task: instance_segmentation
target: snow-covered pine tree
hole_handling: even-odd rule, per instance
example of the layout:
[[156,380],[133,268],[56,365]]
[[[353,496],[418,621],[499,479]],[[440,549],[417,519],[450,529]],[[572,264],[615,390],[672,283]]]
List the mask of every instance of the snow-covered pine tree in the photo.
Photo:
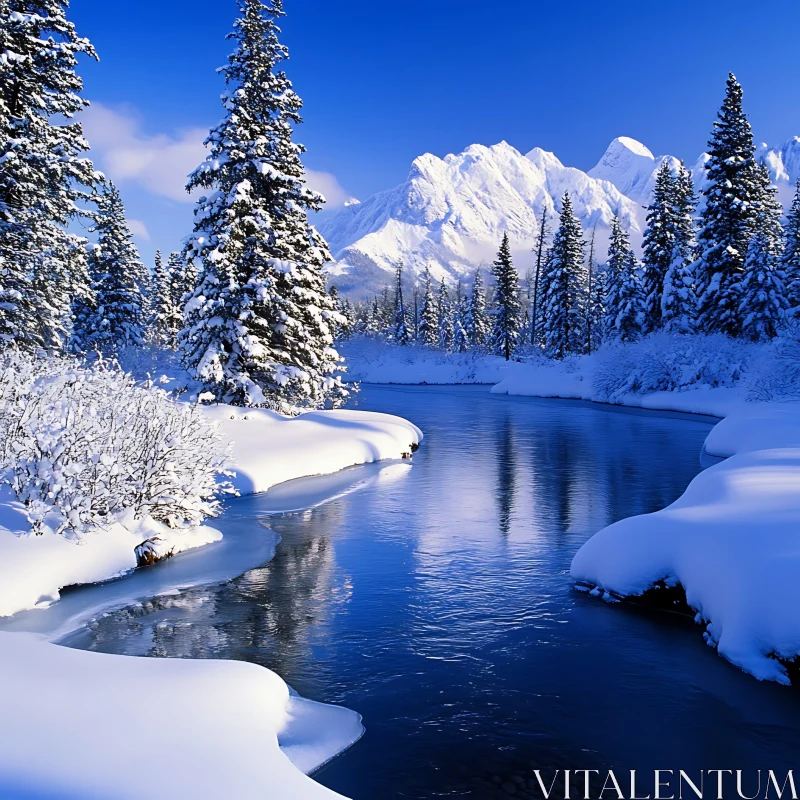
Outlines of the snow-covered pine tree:
[[800,179],[798,179],[795,192],[790,209],[786,216],[786,223],[784,229],[784,246],[781,265],[785,277],[787,302],[792,315],[797,316],[800,312]]
[[695,255],[697,244],[697,231],[695,215],[697,204],[697,197],[695,192],[692,174],[681,161],[676,175],[675,214],[675,236],[677,244],[686,251],[687,257]]
[[70,324],[71,297],[85,293],[85,270],[82,265],[85,241],[64,231],[74,217],[91,217],[88,203],[96,177],[91,161],[81,156],[88,148],[75,115],[89,104],[80,95],[83,83],[75,71],[79,54],[97,57],[89,41],[77,36],[74,26],[66,18],[67,0],[6,0],[0,3],[0,203],[0,343],[27,348],[63,349]]
[[[98,211],[96,225],[91,231],[97,233],[97,246],[91,250],[89,258],[89,271],[92,281],[92,305],[84,311],[76,321],[75,342],[85,349],[91,349],[112,356],[127,346],[139,346],[143,343],[145,320],[142,292],[142,276],[146,271],[133,242],[120,195],[113,183],[108,182],[97,198]],[[79,348],[73,343],[74,350]]]
[[429,268],[426,268],[424,276],[424,292],[420,314],[419,337],[423,345],[433,348],[437,347],[439,343],[439,325],[438,304],[433,292],[432,285],[432,277]]
[[419,291],[419,287],[417,283],[415,283],[413,289],[413,307],[411,311],[412,317],[412,340],[416,342],[419,340],[419,322],[420,324],[419,311],[420,300]]
[[456,301],[454,310],[453,321],[454,332],[453,337],[454,342],[453,347],[454,351],[463,353],[470,349],[470,337],[467,330],[469,315],[469,301],[460,281],[457,286]]
[[542,281],[546,258],[545,244],[548,233],[547,218],[548,220],[547,208],[543,205],[536,250],[536,258],[534,274],[534,284],[530,326],[530,343],[533,347],[538,344],[540,340],[541,325],[540,316],[542,289]]
[[167,322],[167,326],[171,348],[176,349],[179,333],[183,326],[183,311],[186,297],[194,290],[197,277],[192,265],[184,260],[179,253],[173,252],[170,256],[167,263],[167,272],[169,281],[170,303],[170,316]]
[[465,327],[471,345],[480,348],[485,347],[488,343],[491,330],[490,322],[486,310],[486,295],[481,270],[477,269],[475,273],[469,299]]
[[589,248],[587,270],[587,291],[585,307],[586,319],[586,333],[587,337],[586,352],[590,354],[598,349],[601,340],[602,312],[602,291],[598,291],[598,273],[595,256],[596,222],[589,243]]
[[637,261],[629,242],[628,234],[622,228],[616,215],[612,220],[607,263],[606,267],[604,335],[606,339],[626,342],[635,341],[641,335],[642,295]]
[[171,347],[173,343],[173,337],[170,329],[174,314],[171,281],[168,265],[164,263],[161,251],[157,250],[155,255],[154,268],[152,282],[153,294],[151,304],[151,314],[148,335],[154,342],[162,346]]
[[340,300],[340,306],[339,310],[345,321],[339,328],[339,334],[340,338],[349,338],[355,329],[356,317],[355,311],[353,305],[349,299],[346,297]]
[[694,215],[696,200],[691,173],[681,162],[676,179],[675,192],[674,242],[669,267],[665,276],[661,302],[661,326],[666,332],[686,334],[694,332],[696,327],[697,301],[695,290],[694,266],[696,251],[696,240]]
[[569,193],[563,195],[559,225],[548,253],[544,271],[542,317],[542,342],[546,353],[550,358],[562,359],[569,355],[584,353],[586,346],[586,315],[585,310],[588,279],[586,268],[583,236],[579,220],[575,216]]
[[441,350],[449,352],[453,349],[454,335],[453,316],[453,312],[446,283],[444,279],[440,282],[439,292],[437,300],[438,332],[438,346]]
[[393,325],[392,338],[397,344],[406,345],[410,342],[411,338],[410,324],[404,300],[402,282],[403,267],[401,262],[396,269],[395,292],[395,307]]
[[788,305],[785,293],[784,274],[780,264],[783,247],[783,233],[781,225],[782,208],[777,198],[776,190],[771,184],[767,168],[761,164],[758,168],[760,188],[753,236],[750,241],[745,260],[740,291],[741,305],[739,311],[741,322],[741,335],[754,341],[766,341],[775,337]]
[[587,315],[587,324],[591,323],[591,336],[587,336],[587,340],[591,347],[590,353],[598,350],[604,341],[604,328],[607,273],[605,265],[595,264],[587,295],[588,310]]
[[186,324],[179,337],[186,364],[193,376],[220,400],[245,405],[270,405],[281,410],[339,404],[347,393],[336,374],[341,360],[333,346],[333,327],[340,319],[326,290],[322,266],[330,257],[326,243],[308,222],[308,211],[319,209],[324,199],[305,185],[301,145],[292,141],[293,126],[300,122],[301,103],[280,65],[289,55],[278,39],[277,19],[283,15],[281,0],[239,0],[240,15],[230,36],[236,47],[222,71],[229,89],[223,96],[224,118],[208,137],[209,157],[190,177],[187,188],[209,190],[196,204],[194,234],[187,243],[186,256],[198,267],[198,284],[186,306]]
[[657,170],[652,199],[648,209],[646,226],[643,238],[642,281],[642,333],[646,334],[661,328],[662,302],[666,275],[672,264],[676,240],[678,194],[679,190],[677,177],[673,172],[666,158]]
[[710,158],[707,164],[708,187],[703,191],[706,203],[701,215],[701,227],[698,237],[699,257],[694,268],[698,294],[698,327],[705,332],[720,332],[735,336],[741,334],[741,281],[744,261],[755,220],[759,185],[752,130],[742,107],[742,89],[732,72],[727,79],[726,97],[720,110],[709,145]]
[[[57,225],[44,223],[34,236],[42,241],[42,251],[32,260],[33,272],[30,288],[34,299],[37,317],[36,344],[49,352],[62,353],[68,348],[75,321],[74,314],[76,309],[86,303],[91,303],[93,297],[88,269],[86,239],[69,232]],[[46,237],[41,236],[46,230]]]
[[383,317],[379,297],[376,295],[369,307],[369,311],[367,317],[367,332],[375,336],[380,335],[383,331]]
[[519,295],[519,281],[517,272],[513,264],[508,234],[504,233],[496,261],[493,264],[493,273],[495,280],[492,339],[493,351],[509,361],[519,345],[521,322],[521,305]]

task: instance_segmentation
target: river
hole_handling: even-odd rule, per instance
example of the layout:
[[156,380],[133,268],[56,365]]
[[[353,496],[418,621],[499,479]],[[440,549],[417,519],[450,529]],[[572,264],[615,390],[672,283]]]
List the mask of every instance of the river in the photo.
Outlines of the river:
[[653,511],[675,500],[701,468],[700,453],[711,423],[701,418],[618,409],[576,402],[491,395],[486,387],[364,387],[358,407],[402,415],[419,425],[427,436],[412,463],[353,471],[366,479],[318,507],[274,515],[274,493],[235,501],[217,524],[223,531],[257,519],[281,536],[272,560],[222,585],[167,594],[100,618],[66,640],[71,646],[130,655],[242,659],[270,667],[305,697],[345,705],[363,714],[366,736],[315,776],[321,783],[357,800],[397,798],[542,796],[529,790],[533,769],[788,769],[800,750],[800,699],[792,689],[757,682],[716,656],[690,618],[621,604],[610,605],[575,591],[568,572],[573,554],[595,531],[620,518]]

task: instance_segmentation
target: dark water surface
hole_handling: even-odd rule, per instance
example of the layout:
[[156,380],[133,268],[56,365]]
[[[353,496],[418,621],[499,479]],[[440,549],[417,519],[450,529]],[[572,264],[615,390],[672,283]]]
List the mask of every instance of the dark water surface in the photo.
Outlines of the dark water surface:
[[[720,659],[687,618],[601,602],[574,591],[569,576],[570,559],[585,540],[611,521],[663,507],[677,498],[700,468],[699,454],[710,425],[702,420],[607,408],[574,402],[493,396],[483,387],[365,387],[358,403],[363,408],[399,414],[419,424],[427,436],[411,467],[389,468],[376,483],[311,510],[268,519],[282,538],[273,561],[219,587],[193,590],[103,617],[71,644],[108,653],[243,659],[274,669],[303,696],[348,706],[362,713],[367,732],[361,741],[315,776],[320,782],[355,799],[542,796],[529,785],[533,769],[785,769],[800,767],[800,697],[796,691],[755,681]],[[229,513],[262,515],[268,505],[264,496],[238,500]]]

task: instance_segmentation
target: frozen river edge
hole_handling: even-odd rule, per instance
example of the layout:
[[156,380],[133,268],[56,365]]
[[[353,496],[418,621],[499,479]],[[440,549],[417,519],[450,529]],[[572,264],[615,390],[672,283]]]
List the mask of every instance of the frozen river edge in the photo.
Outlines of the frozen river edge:
[[[271,793],[287,798],[339,797],[306,776],[354,743],[364,733],[358,713],[298,698],[276,674],[260,667],[239,662],[170,660],[141,659],[76,651],[53,644],[100,614],[156,595],[227,581],[271,559],[278,538],[259,517],[317,505],[409,466],[400,460],[423,435],[404,419],[365,412],[316,412],[291,420],[266,412],[232,413],[217,409],[223,430],[236,423],[242,444],[233,443],[242,497],[225,513],[224,537],[150,568],[129,573],[123,578],[67,592],[59,601],[0,620],[0,677],[17,689],[0,699],[5,747],[0,750],[0,796],[17,798],[134,797],[262,797]],[[37,743],[39,731],[62,726],[66,719],[76,736],[43,754]],[[138,743],[148,740],[154,730],[169,743],[169,757],[150,761],[144,770]],[[254,494],[279,483],[268,496]],[[254,422],[241,437],[242,423]],[[327,477],[298,478],[309,473]]]

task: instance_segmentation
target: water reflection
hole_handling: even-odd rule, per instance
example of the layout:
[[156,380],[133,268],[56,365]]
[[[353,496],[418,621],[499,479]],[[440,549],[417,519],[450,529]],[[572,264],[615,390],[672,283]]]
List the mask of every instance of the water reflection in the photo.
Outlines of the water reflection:
[[400,464],[394,477],[309,511],[268,520],[282,538],[272,562],[220,587],[188,592],[100,619],[75,645],[113,652],[245,659],[272,667],[306,697],[345,704],[363,714],[367,733],[360,743],[317,776],[326,785],[353,798],[509,797],[502,784],[513,781],[521,797],[534,768],[712,768],[721,764],[743,769],[790,767],[800,744],[800,704],[796,695],[741,675],[706,646],[690,621],[608,606],[573,592],[568,573],[571,557],[583,541],[612,520],[660,508],[677,498],[699,469],[698,457],[708,424],[567,402],[495,397],[482,388],[367,388],[359,399],[362,407],[404,415],[423,427],[427,437],[411,468]]
[[509,535],[511,524],[511,518],[514,508],[514,497],[516,472],[515,457],[515,447],[512,420],[506,416],[500,427],[498,439],[497,471],[498,475],[497,484],[498,518],[500,530],[505,536]]

